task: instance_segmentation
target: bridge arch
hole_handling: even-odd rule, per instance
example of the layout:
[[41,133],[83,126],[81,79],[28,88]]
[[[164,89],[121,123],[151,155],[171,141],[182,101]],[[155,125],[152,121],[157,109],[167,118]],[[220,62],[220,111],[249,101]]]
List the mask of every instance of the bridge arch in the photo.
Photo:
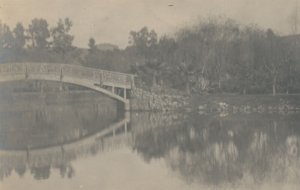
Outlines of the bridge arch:
[[[91,68],[75,65],[66,64],[50,63],[6,63],[4,64],[0,64],[0,82],[22,80],[39,80],[56,81],[66,83],[73,84],[85,87],[102,93],[108,96],[124,103],[126,109],[129,109],[129,100],[126,92],[134,87],[134,75],[98,69]],[[122,89],[123,93],[119,95],[115,89]]]

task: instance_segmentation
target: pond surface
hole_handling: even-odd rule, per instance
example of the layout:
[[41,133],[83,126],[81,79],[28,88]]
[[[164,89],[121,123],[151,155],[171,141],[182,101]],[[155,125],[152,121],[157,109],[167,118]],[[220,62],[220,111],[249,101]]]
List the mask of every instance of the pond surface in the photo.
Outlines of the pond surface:
[[143,189],[147,190],[162,189],[183,190],[210,189],[300,189],[300,154],[299,150],[300,140],[300,115],[282,115],[278,114],[252,115],[248,114],[240,115],[236,114],[223,117],[218,115],[193,113],[119,113],[115,107],[107,105],[100,100],[74,102],[60,101],[59,103],[38,101],[32,100],[26,103],[13,102],[7,105],[2,101],[0,109],[0,190],[17,190],[21,189],[40,190],[55,189],[74,190],[79,189],[96,190],[100,189],[109,190],[121,189],[126,190]]

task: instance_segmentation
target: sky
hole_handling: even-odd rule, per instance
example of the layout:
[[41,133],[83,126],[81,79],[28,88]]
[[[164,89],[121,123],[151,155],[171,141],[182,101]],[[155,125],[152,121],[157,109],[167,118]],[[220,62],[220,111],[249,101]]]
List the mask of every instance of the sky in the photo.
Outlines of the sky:
[[26,27],[33,18],[46,18],[51,26],[55,25],[59,18],[69,17],[73,21],[73,25],[71,33],[75,36],[74,44],[79,47],[87,47],[88,41],[90,37],[94,37],[97,43],[111,43],[123,48],[128,44],[128,37],[131,30],[136,31],[145,26],[156,31],[159,35],[168,34],[172,34],[180,28],[191,25],[200,19],[212,16],[223,16],[234,19],[243,24],[256,24],[263,28],[271,28],[279,34],[287,34],[291,32],[289,18],[298,3],[300,8],[300,0],[0,0],[0,21],[14,27],[17,22],[22,22]]

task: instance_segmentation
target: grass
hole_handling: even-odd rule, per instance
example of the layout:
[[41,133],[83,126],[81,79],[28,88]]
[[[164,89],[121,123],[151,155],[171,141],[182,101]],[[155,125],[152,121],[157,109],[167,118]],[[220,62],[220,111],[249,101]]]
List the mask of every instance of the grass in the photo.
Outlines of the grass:
[[274,96],[272,95],[239,95],[221,94],[215,95],[202,95],[192,96],[190,100],[191,105],[195,106],[204,105],[215,105],[219,103],[220,102],[224,102],[230,105],[235,106],[247,105],[252,106],[258,106],[262,105],[267,106],[273,106],[285,104],[300,107],[300,94],[285,95],[282,94]]

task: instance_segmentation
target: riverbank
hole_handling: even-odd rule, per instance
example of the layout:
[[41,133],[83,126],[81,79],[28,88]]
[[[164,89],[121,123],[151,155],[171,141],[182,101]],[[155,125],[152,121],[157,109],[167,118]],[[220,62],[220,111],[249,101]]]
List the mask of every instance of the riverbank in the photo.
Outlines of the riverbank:
[[154,90],[148,90],[137,88],[132,91],[131,110],[136,111],[162,111],[166,112],[171,111],[199,112],[214,113],[296,113],[300,112],[300,94],[279,94],[275,96],[268,94],[250,95],[228,94],[208,94],[196,95],[194,94],[190,95],[184,94],[180,91],[172,91],[161,88]]
[[[134,88],[130,94],[130,105],[131,111],[158,111],[169,112],[173,111],[188,112],[220,113],[224,114],[231,113],[300,113],[300,94],[294,94],[288,95],[284,94],[275,96],[264,94],[266,95],[245,95],[223,94],[188,95],[176,90],[163,88],[159,86],[153,89]],[[122,103],[114,100],[106,96],[93,91],[81,89],[68,89],[74,86],[65,86],[69,88],[58,90],[50,90],[49,84],[53,86],[53,88],[57,87],[57,83],[49,83],[43,92],[37,91],[32,91],[21,89],[24,86],[30,89],[30,83],[17,83],[13,85],[5,85],[1,87],[0,100],[1,107],[9,107],[10,104],[18,102],[19,105],[29,105],[29,102],[39,102],[53,104],[62,102],[71,104],[75,104],[81,102],[93,102],[107,105],[117,105],[118,109],[122,107]]]
[[192,96],[189,100],[189,105],[191,105],[193,110],[208,112],[221,112],[226,113],[224,112],[235,113],[278,113],[276,112],[283,113],[300,113],[300,94],[295,94],[291,95],[278,95],[274,96],[270,95],[212,95]]
[[149,91],[137,88],[132,92],[131,111],[162,111],[166,112],[171,111],[180,111],[214,113],[223,113],[221,114],[235,113],[300,113],[300,94],[292,94],[290,95],[282,94],[274,96],[269,94],[257,95],[246,95],[224,94],[191,95],[191,96],[174,92],[172,93]]
[[184,96],[180,94],[165,93],[152,91],[148,91],[143,89],[137,88],[136,88],[132,90],[130,103],[131,105],[131,110],[134,111],[163,111],[165,112],[179,110],[184,110],[189,107],[190,107],[188,101],[188,97]]

